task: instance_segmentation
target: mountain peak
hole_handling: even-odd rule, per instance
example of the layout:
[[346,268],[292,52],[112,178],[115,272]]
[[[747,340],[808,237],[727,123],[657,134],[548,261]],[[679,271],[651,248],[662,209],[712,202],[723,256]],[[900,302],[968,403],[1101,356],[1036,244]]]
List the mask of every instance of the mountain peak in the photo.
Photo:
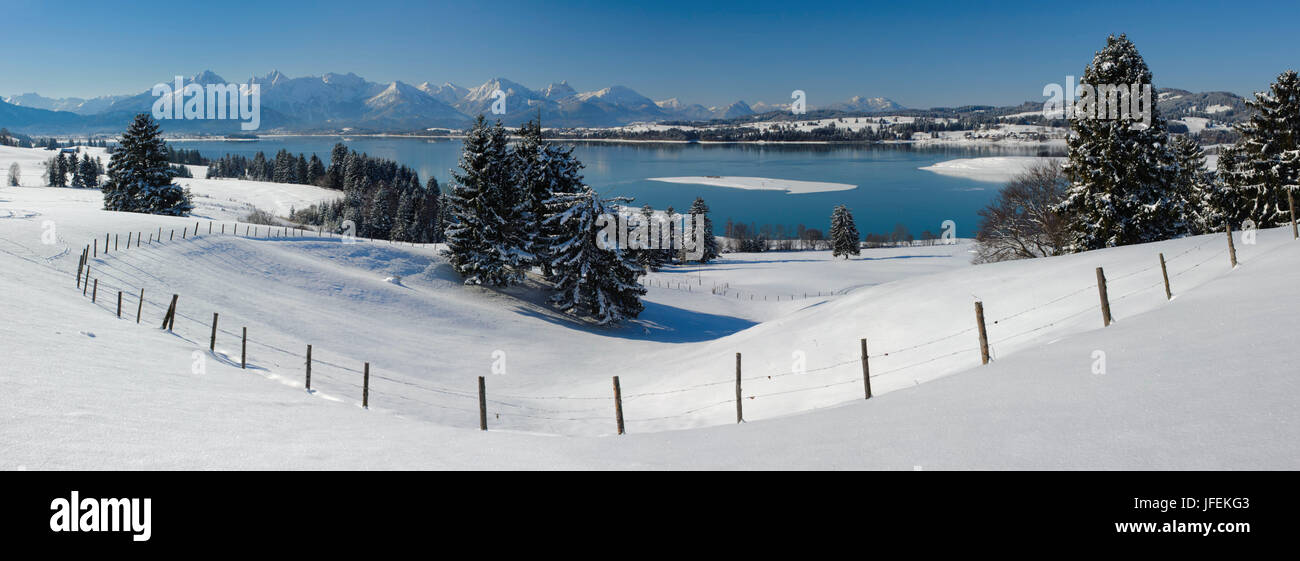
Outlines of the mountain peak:
[[568,84],[566,80],[562,80],[557,83],[552,83],[540,92],[546,99],[552,100],[565,98],[576,94],[576,91]]
[[837,104],[833,104],[831,108],[851,111],[870,112],[880,112],[897,110],[905,108],[903,106],[885,97],[877,97],[853,96],[845,102]]
[[192,83],[205,85],[210,84],[222,84],[226,83],[226,80],[211,70],[205,70],[193,76],[190,80]]
[[278,70],[273,70],[262,79],[267,83],[274,84],[280,82],[288,80],[288,77],[282,73]]
[[597,91],[581,93],[576,95],[578,100],[587,101],[595,99],[616,105],[631,107],[658,107],[652,100],[625,86],[615,85]]

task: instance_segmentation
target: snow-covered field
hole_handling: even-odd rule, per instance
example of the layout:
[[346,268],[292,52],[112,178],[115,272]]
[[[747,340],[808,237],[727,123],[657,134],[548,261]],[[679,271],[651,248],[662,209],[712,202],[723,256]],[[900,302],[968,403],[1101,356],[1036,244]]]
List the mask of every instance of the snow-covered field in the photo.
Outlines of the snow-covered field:
[[685,177],[670,177],[648,178],[648,180],[672,183],[705,185],[738,189],[755,190],[771,190],[784,191],[788,194],[802,194],[839,191],[855,189],[857,185],[827,182],[818,182],[755,177],[717,176],[687,176]]
[[[646,310],[636,322],[612,330],[588,326],[552,312],[535,286],[498,291],[462,286],[435,248],[306,236],[229,235],[234,223],[205,203],[197,213],[222,218],[208,235],[208,220],[102,212],[98,191],[0,186],[0,343],[5,351],[0,385],[0,469],[112,468],[777,467],[899,468],[1300,468],[1299,380],[1288,365],[1298,318],[1292,291],[1300,254],[1287,229],[1259,231],[1258,244],[1237,243],[1240,267],[1230,269],[1223,234],[1039,260],[971,267],[966,245],[869,250],[847,262],[820,252],[730,254],[710,265],[667,269],[650,276]],[[74,286],[78,252],[106,233],[159,232],[178,239],[99,255],[90,261],[90,277],[99,281],[97,303]],[[223,180],[208,183],[209,199],[245,203],[260,190],[246,182]],[[1094,267],[1104,266],[1116,323],[1102,329],[1095,282]],[[982,300],[994,361],[981,367],[973,305]],[[619,375],[629,435],[616,437],[611,383]],[[477,376],[486,376],[490,432],[478,431]],[[860,338],[868,338],[873,399],[863,400]],[[307,188],[284,186],[272,199],[294,205],[320,195]],[[741,352],[745,424],[735,425],[735,368]],[[169,295],[179,294],[175,332],[158,329]],[[1165,301],[1157,253],[1167,258],[1175,299]],[[370,409],[360,408],[363,365],[370,362]],[[312,394],[303,390],[306,345],[313,345]],[[248,327],[248,369],[239,368],[242,327]],[[213,312],[220,313],[215,353],[207,351]],[[139,289],[146,290],[140,325],[134,321]],[[1106,374],[1094,374],[1098,351],[1105,353]],[[117,291],[124,291],[123,319],[116,318]],[[0,150],[0,170],[16,155]]]

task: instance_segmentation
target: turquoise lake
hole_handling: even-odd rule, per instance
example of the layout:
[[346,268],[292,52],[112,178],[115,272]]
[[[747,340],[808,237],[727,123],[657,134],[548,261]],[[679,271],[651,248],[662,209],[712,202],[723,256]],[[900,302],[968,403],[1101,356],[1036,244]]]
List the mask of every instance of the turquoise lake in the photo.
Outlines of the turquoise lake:
[[[709,204],[716,231],[721,234],[728,219],[743,223],[781,225],[792,231],[797,224],[826,231],[833,206],[846,203],[853,213],[860,232],[888,233],[900,222],[918,239],[924,230],[940,234],[942,221],[955,220],[959,237],[972,237],[978,222],[977,211],[996,196],[999,184],[939,175],[919,168],[950,159],[1005,155],[1040,155],[1039,148],[1019,150],[988,147],[917,148],[909,145],[817,144],[697,144],[576,142],[575,154],[585,165],[585,181],[603,195],[633,197],[637,206],[648,204],[659,210],[669,206],[685,211],[697,195]],[[328,163],[331,146],[341,141],[356,151],[396,161],[418,171],[423,182],[433,175],[444,187],[450,179],[449,170],[457,166],[461,145],[458,139],[301,137],[276,137],[250,141],[175,141],[176,147],[199,150],[205,157],[217,157],[228,153],[251,156],[260,151],[270,156],[283,148],[295,154],[316,154]],[[853,190],[803,194],[648,181],[648,177],[745,176],[857,185]]]

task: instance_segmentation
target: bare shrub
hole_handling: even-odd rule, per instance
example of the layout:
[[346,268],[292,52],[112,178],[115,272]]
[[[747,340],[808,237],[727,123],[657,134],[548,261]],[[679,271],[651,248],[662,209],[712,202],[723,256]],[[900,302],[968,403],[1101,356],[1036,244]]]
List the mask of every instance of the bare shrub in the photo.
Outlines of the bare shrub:
[[982,263],[1060,255],[1066,246],[1065,224],[1061,217],[1051,209],[1063,199],[1068,183],[1062,171],[1062,164],[1055,159],[1032,166],[1011,179],[1000,191],[997,199],[979,211],[981,220],[976,236],[976,254],[972,262]]

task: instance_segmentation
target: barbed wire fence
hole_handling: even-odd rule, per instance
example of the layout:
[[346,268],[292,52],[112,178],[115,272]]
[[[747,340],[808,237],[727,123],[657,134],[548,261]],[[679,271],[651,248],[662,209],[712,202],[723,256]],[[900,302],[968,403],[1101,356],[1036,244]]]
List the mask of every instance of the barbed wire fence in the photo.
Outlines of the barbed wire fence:
[[[831,363],[819,367],[745,374],[741,367],[741,354],[737,352],[735,377],[661,390],[622,393],[618,376],[613,376],[614,391],[607,395],[531,395],[512,393],[488,393],[480,375],[477,390],[452,388],[397,374],[380,373],[367,363],[353,364],[355,359],[312,348],[290,349],[248,335],[246,326],[238,330],[222,327],[216,317],[196,317],[181,304],[171,308],[172,293],[152,294],[145,291],[164,280],[131,262],[108,257],[124,250],[119,247],[110,248],[107,234],[101,258],[97,239],[83,249],[77,268],[77,288],[96,306],[129,321],[132,308],[123,304],[135,304],[135,322],[143,323],[147,306],[151,322],[162,312],[164,329],[189,344],[207,345],[212,356],[222,362],[269,375],[283,369],[297,368],[309,373],[304,387],[326,398],[350,400],[367,407],[373,399],[381,403],[399,402],[442,412],[458,426],[473,426],[476,413],[479,426],[531,430],[541,421],[560,435],[575,424],[602,423],[622,435],[625,422],[642,424],[673,420],[701,421],[698,415],[728,405],[735,405],[737,422],[743,422],[743,404],[780,396],[845,387],[858,388],[854,398],[845,398],[841,403],[872,397],[871,381],[965,354],[975,359],[981,353],[996,360],[996,349],[1014,340],[1057,326],[1098,309],[1098,303],[1084,304],[1050,320],[991,340],[984,336],[988,325],[996,326],[1099,289],[1102,309],[1109,311],[1109,301],[1102,286],[1161,269],[1163,278],[1115,297],[1116,302],[1164,285],[1216,259],[1225,259],[1225,251],[1211,251],[1207,257],[1170,274],[1168,265],[1219,241],[1210,239],[1151,265],[1106,280],[1099,270],[1098,281],[1069,291],[1048,300],[982,323],[905,346],[868,353],[866,339],[861,340],[860,352],[831,356]],[[245,238],[271,239],[312,234],[311,230],[235,223],[230,233],[207,226],[211,234],[200,234],[200,220],[191,236],[187,227],[178,240],[172,232],[164,243],[161,228],[142,244],[140,232],[128,237],[127,250],[178,243],[200,243],[205,236],[238,236],[242,225]],[[691,394],[701,395],[726,389],[727,399],[710,400],[706,397],[689,402],[676,412],[663,415],[661,406],[652,417],[624,416],[624,405]],[[871,360],[904,356],[978,331],[980,345],[962,347],[934,356],[922,356],[885,370],[870,371]],[[792,376],[814,379],[810,384],[778,389],[745,390],[755,382],[782,380]],[[217,335],[240,340],[240,360],[217,352]],[[165,265],[166,261],[146,251],[132,254]],[[338,238],[338,234],[316,231],[315,236]],[[355,238],[368,243],[384,243],[373,239]],[[219,252],[209,252],[214,259],[222,259]],[[247,346],[255,347],[251,361]],[[976,322],[984,322],[981,308]]]

